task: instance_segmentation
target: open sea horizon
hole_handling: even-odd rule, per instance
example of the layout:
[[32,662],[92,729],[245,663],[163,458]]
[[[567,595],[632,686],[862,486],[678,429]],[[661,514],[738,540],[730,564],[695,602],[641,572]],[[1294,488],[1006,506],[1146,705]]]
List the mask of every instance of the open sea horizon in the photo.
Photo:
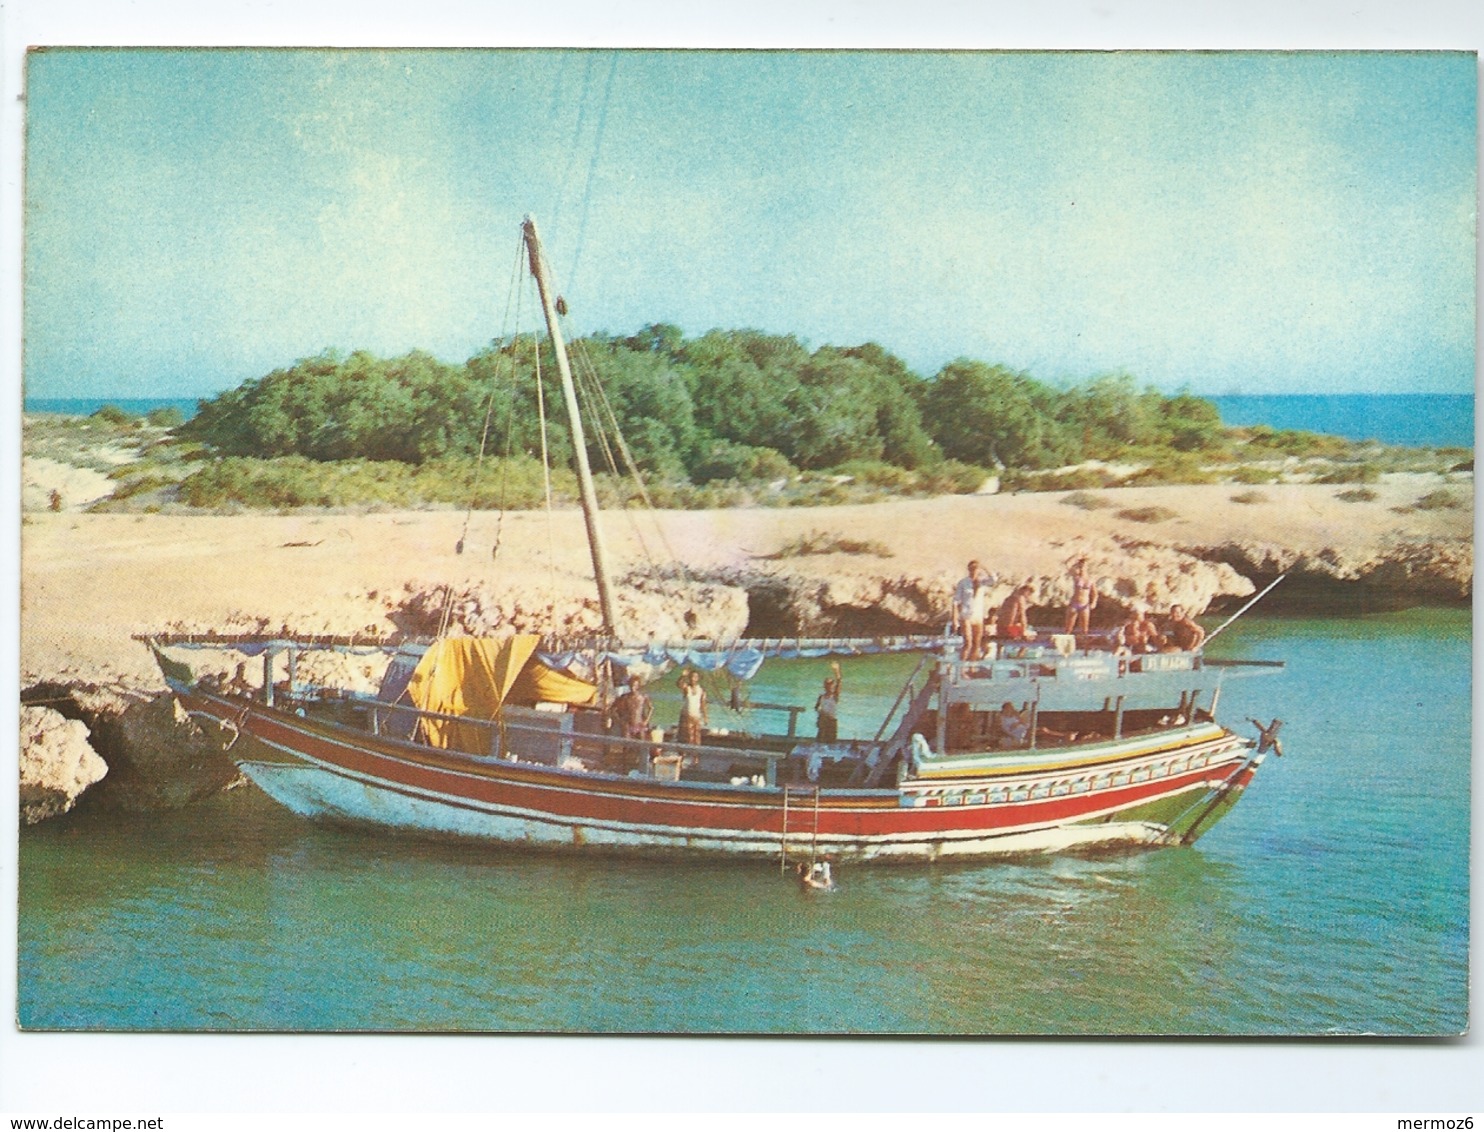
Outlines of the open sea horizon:
[[[1415,447],[1474,447],[1474,395],[1468,394],[1401,393],[1391,394],[1345,394],[1224,395],[1203,397],[1216,405],[1225,424],[1232,426],[1268,425],[1277,429],[1295,429],[1340,436],[1357,441],[1374,440],[1391,445]],[[199,401],[210,400],[210,394],[198,397],[122,398],[65,398],[25,397],[24,412],[88,416],[108,404],[141,416],[156,408],[175,408],[188,420],[196,414]]]

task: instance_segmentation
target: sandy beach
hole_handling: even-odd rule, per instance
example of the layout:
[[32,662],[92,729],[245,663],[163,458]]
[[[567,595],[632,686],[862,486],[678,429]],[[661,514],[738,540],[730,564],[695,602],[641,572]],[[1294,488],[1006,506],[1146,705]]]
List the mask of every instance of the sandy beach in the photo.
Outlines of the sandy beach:
[[[1466,594],[1472,570],[1472,482],[1447,484],[1457,506],[1418,510],[1413,505],[1442,481],[1395,477],[1374,486],[1375,500],[1346,503],[1333,485],[1206,485],[1116,489],[1097,493],[1110,505],[1090,510],[1067,504],[1064,493],[962,496],[839,507],[608,514],[603,518],[615,575],[647,564],[680,565],[703,578],[766,572],[845,594],[838,602],[868,604],[895,586],[913,586],[919,611],[946,596],[972,556],[1006,580],[1036,579],[1048,601],[1069,560],[1088,554],[1110,595],[1149,569],[1163,573],[1148,593],[1154,600],[1201,576],[1202,593],[1241,595],[1253,587],[1227,564],[1235,551],[1346,581],[1374,574],[1404,588],[1408,578],[1376,571],[1382,558],[1443,552]],[[475,514],[449,512],[200,516],[36,512],[26,514],[22,534],[22,681],[160,683],[147,651],[130,637],[173,629],[391,635],[406,627],[396,619],[410,597],[446,585],[497,595],[538,622],[544,610],[592,600],[591,570],[579,512]],[[873,552],[772,557],[789,542],[816,533],[869,543]],[[1173,516],[1150,523],[1119,517],[1120,510],[1162,508]]]

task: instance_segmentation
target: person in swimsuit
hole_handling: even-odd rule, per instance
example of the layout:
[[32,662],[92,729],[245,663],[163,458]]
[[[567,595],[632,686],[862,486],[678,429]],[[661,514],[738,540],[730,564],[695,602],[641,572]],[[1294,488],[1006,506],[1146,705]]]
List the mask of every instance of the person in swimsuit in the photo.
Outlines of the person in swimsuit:
[[1032,593],[1031,585],[1022,584],[1000,605],[996,617],[996,636],[1001,639],[1010,640],[1024,640],[1030,636],[1028,621],[1028,601]]
[[1094,584],[1086,573],[1086,559],[1080,559],[1074,565],[1071,573],[1072,597],[1067,610],[1064,633],[1071,634],[1075,632],[1087,633],[1089,629],[1090,615],[1097,602],[1097,592]]
[[678,683],[683,699],[677,734],[679,743],[700,744],[702,729],[707,720],[707,698],[697,671],[690,670],[682,673]]
[[644,680],[635,675],[630,681],[628,690],[614,705],[615,718],[622,729],[624,737],[634,739],[648,739],[653,709],[652,699],[643,692]]
[[1169,618],[1170,631],[1169,636],[1174,646],[1181,651],[1193,651],[1200,648],[1206,636],[1206,631],[1189,616],[1182,605],[1171,606]]
[[1162,639],[1152,621],[1148,619],[1146,610],[1142,605],[1133,607],[1129,620],[1119,629],[1119,646],[1130,654],[1140,654],[1157,651]]
[[842,682],[840,664],[834,661],[831,666],[833,675],[824,679],[823,691],[816,701],[817,723],[817,739],[822,742],[835,742],[838,738],[838,714]]
[[962,660],[975,660],[982,647],[984,621],[982,601],[976,601],[976,591],[984,579],[984,572],[978,560],[971,560],[967,565],[967,574],[955,587],[951,618],[951,629],[963,634]]

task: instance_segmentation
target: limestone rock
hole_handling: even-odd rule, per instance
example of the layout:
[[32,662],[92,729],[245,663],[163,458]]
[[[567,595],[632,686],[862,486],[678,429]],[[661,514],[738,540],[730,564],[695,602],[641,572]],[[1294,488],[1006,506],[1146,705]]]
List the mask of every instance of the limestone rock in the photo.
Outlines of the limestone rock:
[[1395,539],[1380,545],[1348,551],[1329,546],[1307,551],[1265,542],[1229,542],[1214,546],[1185,548],[1190,552],[1229,565],[1244,574],[1265,578],[1287,573],[1291,578],[1350,586],[1366,586],[1382,591],[1401,593],[1417,598],[1466,600],[1472,595],[1473,545],[1469,539],[1432,538],[1428,539]]
[[[405,634],[417,636],[436,636],[446,619],[450,631],[473,636],[498,636],[516,633],[535,633],[569,638],[592,636],[602,632],[602,619],[596,597],[560,595],[540,597],[498,591],[479,583],[449,592],[446,586],[407,583],[407,595],[391,618]],[[629,640],[733,639],[742,635],[748,621],[748,600],[746,592],[716,580],[696,580],[685,576],[647,573],[630,575],[613,583],[613,594],[620,637]]]
[[20,714],[20,768],[19,803],[21,819],[29,825],[67,812],[86,789],[104,778],[109,768],[88,742],[89,728],[81,721],[67,718],[51,708],[43,706],[22,706]]
[[117,719],[117,736],[110,750],[112,772],[108,789],[100,793],[99,801],[121,809],[143,811],[178,808],[226,788],[238,779],[237,768],[215,739],[208,737],[185,712],[172,694],[166,693],[127,708]]

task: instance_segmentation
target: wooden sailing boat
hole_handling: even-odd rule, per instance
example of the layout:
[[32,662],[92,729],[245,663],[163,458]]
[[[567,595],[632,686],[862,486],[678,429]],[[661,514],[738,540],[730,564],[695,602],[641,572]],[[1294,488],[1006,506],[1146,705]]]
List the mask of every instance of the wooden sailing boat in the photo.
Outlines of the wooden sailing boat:
[[[922,861],[1101,847],[1188,844],[1216,822],[1251,781],[1267,750],[1215,722],[1221,682],[1228,675],[1263,670],[1210,660],[1199,651],[1132,656],[1080,649],[1074,638],[1050,637],[1001,644],[989,661],[961,661],[944,639],[848,643],[848,652],[914,647],[925,654],[872,738],[819,744],[788,734],[710,733],[685,744],[665,732],[636,738],[613,726],[597,686],[563,672],[536,637],[442,639],[426,645],[362,645],[396,652],[377,697],[299,683],[295,658],[325,642],[239,637],[149,638],[166,679],[190,714],[216,733],[245,774],[277,802],[308,818],[495,843],[590,851],[809,859]],[[523,236],[557,360],[573,436],[581,494],[604,628],[593,659],[617,665],[680,656],[704,665],[743,661],[752,670],[769,656],[797,654],[805,642],[736,642],[701,654],[690,646],[625,648],[618,639],[599,519],[575,388],[535,223],[527,218]],[[166,649],[227,648],[264,658],[261,693],[199,679]],[[288,681],[275,686],[275,662],[286,654]]]

